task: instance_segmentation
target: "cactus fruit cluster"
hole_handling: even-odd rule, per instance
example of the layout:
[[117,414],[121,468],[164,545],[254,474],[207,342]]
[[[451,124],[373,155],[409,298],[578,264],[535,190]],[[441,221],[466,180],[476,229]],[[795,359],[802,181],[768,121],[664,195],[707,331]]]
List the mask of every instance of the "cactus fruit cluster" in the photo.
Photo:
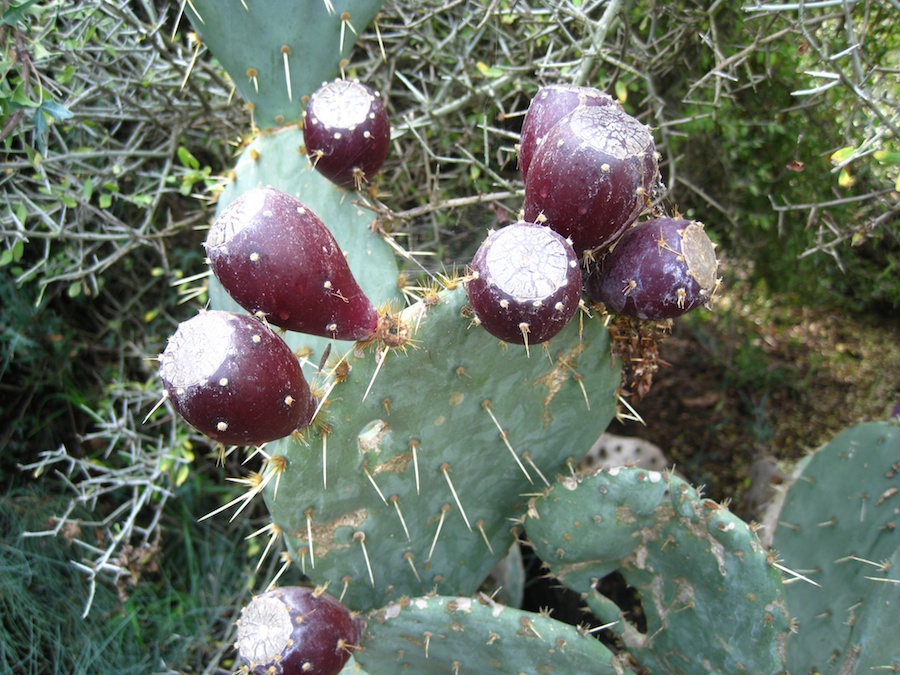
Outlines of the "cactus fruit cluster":
[[[235,408],[225,383],[262,383],[274,370],[249,347],[230,347],[222,336],[203,338],[225,354],[220,361],[195,348],[196,365],[170,365],[185,340],[176,336],[163,356],[161,371],[172,405],[200,430],[227,444],[262,444],[263,465],[240,504],[261,493],[272,516],[265,553],[281,542],[285,561],[303,575],[303,588],[274,588],[251,601],[238,625],[238,646],[248,672],[337,672],[348,653],[367,673],[560,672],[783,673],[790,639],[780,568],[749,526],[674,476],[635,468],[581,473],[574,467],[615,415],[621,375],[604,309],[638,320],[675,316],[709,301],[717,283],[714,249],[700,223],[669,217],[637,222],[659,189],[658,158],[650,131],[599,90],[563,85],[540,90],[525,118],[519,153],[524,182],[524,220],[490,233],[463,275],[435,276],[399,286],[398,245],[384,232],[363,188],[384,161],[387,129],[379,96],[360,84],[335,79],[352,41],[379,9],[381,2],[271,2],[266,12],[237,0],[194,0],[185,11],[252,106],[261,131],[245,146],[224,191],[205,248],[216,278],[210,286],[213,309],[197,318],[249,326],[250,342],[284,340],[272,352],[292,353],[302,376],[286,368],[281,384],[265,389],[270,414],[280,414],[277,434],[226,436],[210,410]],[[610,624],[619,641],[614,654],[584,629],[510,606],[479,590],[490,572],[526,539],[562,583],[581,594],[587,609]],[[617,571],[639,595],[647,626],[630,622],[622,609],[597,590],[599,580]],[[185,382],[171,382],[196,368],[217,399],[191,418]],[[300,630],[340,621],[344,627],[332,638],[305,639]],[[333,656],[321,667],[310,653],[313,646]],[[311,96],[303,118],[302,99],[330,80],[323,92]],[[328,611],[308,611],[313,602],[327,602]],[[343,105],[340,92],[356,97]]]

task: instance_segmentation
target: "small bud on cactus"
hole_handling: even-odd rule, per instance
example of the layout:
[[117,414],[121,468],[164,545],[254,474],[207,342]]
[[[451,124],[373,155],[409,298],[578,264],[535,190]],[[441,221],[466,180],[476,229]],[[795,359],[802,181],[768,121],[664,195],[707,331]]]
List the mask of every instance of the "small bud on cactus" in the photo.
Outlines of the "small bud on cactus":
[[258,675],[335,675],[341,671],[360,639],[362,624],[340,602],[320,589],[301,587],[284,587],[274,589],[255,597],[242,611],[238,624],[236,648],[251,674]]
[[490,233],[476,253],[471,264],[472,277],[466,284],[467,297],[478,320],[489,333],[507,342],[522,344],[533,344],[545,342],[558,333],[572,318],[579,304],[582,290],[580,269],[576,255],[569,242],[549,228],[526,222],[519,222]]
[[160,358],[160,374],[168,397],[177,411],[193,426],[213,439],[226,444],[257,445],[290,435],[293,431],[308,425],[316,406],[297,359],[285,342],[260,321],[250,316],[224,311],[206,311],[180,324]]
[[549,131],[559,120],[579,106],[613,106],[617,103],[611,96],[594,88],[567,84],[556,84],[542,87],[532,100],[523,122],[518,150],[519,167],[524,181],[527,177],[528,170],[533,156]]
[[379,95],[367,86],[355,81],[337,80],[324,85],[311,96],[304,117],[303,133],[308,156],[314,167],[324,176],[341,187],[360,190],[380,169],[388,155],[390,140],[390,121]]
[[658,173],[658,161],[652,136],[648,128],[616,106],[594,107],[580,106],[564,117],[552,127],[532,159],[525,186],[525,220],[544,223],[571,240],[578,255],[608,246],[636,219],[647,205]]
[[645,320],[660,320],[679,316],[709,301],[717,285],[717,263],[714,246],[700,223],[677,218],[657,218],[637,224],[623,235],[604,259],[601,267],[590,274],[586,282],[586,294],[593,300],[604,303],[610,312]]
[[347,340],[367,339],[375,333],[378,323],[378,313],[355,280],[335,239],[319,218],[300,201],[271,187],[252,189],[240,196],[223,211],[210,229],[205,245],[209,262],[217,278],[236,302],[251,313],[264,315],[270,323],[285,329],[318,336]]

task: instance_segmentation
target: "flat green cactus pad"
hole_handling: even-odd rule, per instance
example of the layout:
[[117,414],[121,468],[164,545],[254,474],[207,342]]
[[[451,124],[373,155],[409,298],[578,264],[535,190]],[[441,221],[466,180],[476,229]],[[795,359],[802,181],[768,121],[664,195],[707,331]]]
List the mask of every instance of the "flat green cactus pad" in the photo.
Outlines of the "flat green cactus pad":
[[314,583],[325,584],[351,608],[364,612],[402,597],[434,592],[471,595],[512,544],[512,520],[522,517],[529,493],[540,489],[566,467],[567,458],[581,458],[614,415],[620,370],[611,364],[607,330],[599,318],[576,320],[543,348],[504,345],[466,317],[466,296],[461,286],[406,308],[402,315],[412,338],[405,349],[390,349],[379,368],[380,347],[350,349],[342,376],[318,379],[313,385],[324,391],[333,386],[326,406],[303,440],[288,438],[265,447],[269,454],[286,458],[286,467],[265,491],[274,522],[285,532],[295,559]]
[[359,33],[367,27],[382,6],[384,0],[267,0],[263,3],[252,0],[191,0],[184,9],[194,28],[232,78],[243,99],[253,105],[255,123],[263,129],[299,122],[301,118],[302,97],[312,94],[323,82],[338,76],[340,61],[350,53]]
[[403,672],[455,675],[459,673],[510,674],[611,675],[619,671],[613,665],[614,657],[599,641],[573,627],[546,616],[505,607],[482,595],[476,598],[432,596],[407,599],[391,604],[368,617],[368,626],[356,659],[371,675],[392,675]]
[[[531,504],[525,530],[537,553],[561,582],[583,595],[588,605],[603,622],[618,622],[612,629],[618,632],[634,657],[653,672],[677,673],[752,673],[770,675],[784,671],[784,643],[788,634],[788,621],[781,594],[781,576],[749,526],[714,501],[703,499],[691,486],[675,476],[634,468],[619,468],[584,476],[564,478]],[[617,606],[594,589],[599,579],[617,569],[640,596],[647,627],[644,634],[626,620]]]
[[787,607],[798,622],[797,634],[788,641],[788,665],[791,673],[849,674],[853,673],[896,672],[900,667],[900,427],[888,422],[872,422],[848,428],[810,457],[797,480],[790,487],[780,513],[774,544],[785,566],[817,582],[818,586],[798,580],[786,586]]

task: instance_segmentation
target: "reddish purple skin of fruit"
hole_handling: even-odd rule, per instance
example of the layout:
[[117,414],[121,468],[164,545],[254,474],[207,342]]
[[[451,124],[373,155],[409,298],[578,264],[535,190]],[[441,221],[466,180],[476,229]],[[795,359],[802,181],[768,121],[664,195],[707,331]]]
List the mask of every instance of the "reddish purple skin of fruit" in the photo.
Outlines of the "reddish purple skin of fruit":
[[362,622],[353,617],[344,605],[326,593],[303,587],[284,587],[274,589],[254,598],[243,610],[238,622],[237,645],[240,656],[254,675],[337,675],[348,661],[352,649],[358,646],[362,630]]
[[597,89],[569,84],[556,84],[542,87],[532,100],[523,122],[518,152],[519,167],[524,181],[527,177],[528,170],[534,154],[548,132],[559,120],[579,106],[616,106],[617,102],[609,95]]
[[639,223],[624,233],[602,262],[602,266],[586,278],[586,294],[592,300],[604,303],[610,312],[645,320],[662,320],[679,316],[707,302],[711,297],[718,282],[716,278],[717,263],[713,245],[699,223],[683,219],[659,218]]
[[[468,301],[481,325],[491,334],[506,342],[520,344],[535,344],[547,341],[559,332],[572,318],[579,305],[582,288],[581,274],[577,258],[571,246],[562,236],[546,227],[527,222],[519,222],[491,232],[476,252],[471,264],[472,277],[466,285]],[[527,327],[523,334],[523,324]]]
[[319,172],[337,185],[349,189],[360,189],[380,170],[389,152],[390,138],[390,121],[379,95],[367,86],[353,81],[337,80],[324,85],[312,95],[304,115],[304,140],[309,158]]
[[172,406],[193,426],[214,440],[233,445],[257,445],[287,436],[297,429],[307,426],[316,408],[316,400],[311,394],[298,360],[284,341],[260,321],[250,316],[224,311],[206,311],[180,324],[160,358],[160,375]]
[[525,185],[525,220],[544,223],[572,241],[578,255],[608,246],[634,222],[648,203],[658,174],[658,161],[651,133],[644,125],[617,107],[592,107],[582,106],[569,113],[553,126],[534,155]]
[[268,322],[282,328],[308,334],[345,340],[365,340],[375,333],[378,321],[377,312],[356,282],[336,241],[321,220],[300,201],[271,187],[254,189],[240,196],[225,209],[210,229],[205,245],[209,263],[219,281],[237,303],[253,314],[262,313]]

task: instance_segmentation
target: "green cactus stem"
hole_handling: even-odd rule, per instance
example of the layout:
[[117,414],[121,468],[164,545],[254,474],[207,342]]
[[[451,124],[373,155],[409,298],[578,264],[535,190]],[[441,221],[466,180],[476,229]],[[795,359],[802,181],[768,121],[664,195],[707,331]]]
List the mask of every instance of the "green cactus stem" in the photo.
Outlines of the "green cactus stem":
[[370,24],[385,0],[267,0],[263,3],[252,0],[193,0],[185,6],[185,12],[198,34],[230,75],[242,97],[252,108],[255,123],[261,130],[296,123],[301,120],[302,98],[309,95],[324,82],[338,75],[342,59],[347,57],[361,32]]
[[535,674],[552,673],[606,675],[623,672],[616,659],[601,643],[581,630],[546,616],[502,606],[484,594],[474,597],[427,596],[401,599],[370,615],[361,648],[355,655],[356,661],[372,675],[384,675],[405,672],[455,675],[461,673],[497,674],[520,673]]
[[773,543],[786,566],[816,584],[798,579],[785,587],[787,607],[798,622],[797,633],[788,643],[788,666],[791,673],[818,673],[822,675],[883,672],[896,672],[900,667],[900,530],[900,430],[896,423],[870,422],[847,429],[808,458],[784,499]]
[[[788,619],[782,597],[780,573],[750,527],[719,504],[701,497],[695,489],[673,475],[633,468],[617,468],[587,476],[566,477],[531,502],[525,528],[536,552],[563,584],[582,594],[591,610],[604,622],[617,622],[614,628],[637,661],[652,672],[679,673],[752,673],[770,675],[784,671],[784,648],[788,633]],[[645,634],[628,622],[620,608],[594,588],[599,580],[617,569],[640,596],[647,625]]]
[[614,416],[619,369],[611,365],[607,330],[599,318],[576,319],[544,349],[505,345],[472,322],[461,285],[450,291],[434,291],[399,315],[409,340],[403,348],[386,349],[380,344],[351,348],[343,364],[333,363],[325,370],[332,375],[313,381],[313,386],[330,394],[319,416],[303,439],[289,438],[266,446],[267,453],[284,458],[285,470],[267,484],[265,496],[278,531],[286,532],[289,550],[308,576],[358,611],[367,611],[399,598],[437,592],[471,595],[513,543],[512,520],[522,517],[529,492],[537,491],[584,454]]

